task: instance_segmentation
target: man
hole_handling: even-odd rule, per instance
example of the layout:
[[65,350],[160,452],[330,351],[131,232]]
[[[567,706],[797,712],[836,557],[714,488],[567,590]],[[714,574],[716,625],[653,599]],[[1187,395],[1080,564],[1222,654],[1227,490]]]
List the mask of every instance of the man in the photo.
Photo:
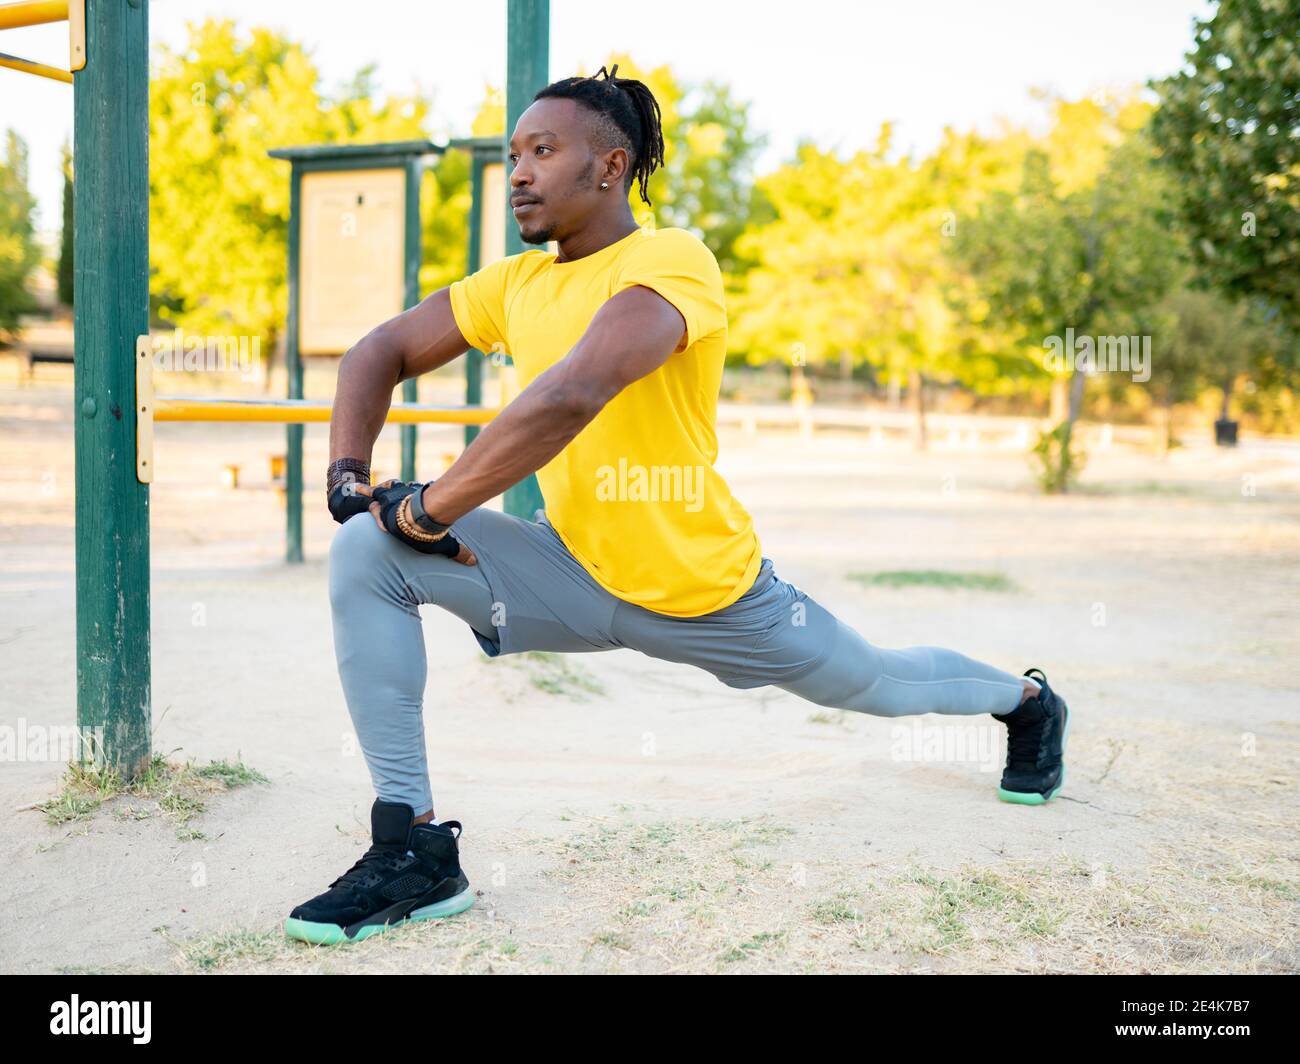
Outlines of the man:
[[[1037,669],[1018,677],[939,647],[876,648],[775,572],[756,536],[751,518],[716,471],[715,414],[727,334],[722,278],[712,252],[685,229],[640,230],[627,198],[634,179],[645,202],[647,177],[664,161],[658,104],[644,83],[616,77],[617,68],[548,85],[520,117],[510,143],[512,211],[527,244],[558,243],[558,255],[535,249],[499,260],[368,333],[342,360],[330,431],[329,509],[342,524],[330,551],[330,588],[336,652],[346,700],[378,796],[372,808],[372,846],[329,890],[292,910],[285,932],[314,944],[356,940],[401,922],[451,915],[473,903],[458,857],[459,823],[436,824],[425,756],[422,703],[427,671],[418,605],[433,602],[466,621],[486,654],[598,651],[624,647],[706,669],[731,688],[778,687],[821,705],[886,716],[926,713],[992,714],[1009,728],[1008,759],[998,796],[1009,801],[1038,805],[1060,792],[1068,709]],[[525,388],[440,478],[427,484],[369,483],[369,459],[396,384],[447,363],[472,347],[512,355]],[[483,506],[535,470],[546,504],[529,522]]]

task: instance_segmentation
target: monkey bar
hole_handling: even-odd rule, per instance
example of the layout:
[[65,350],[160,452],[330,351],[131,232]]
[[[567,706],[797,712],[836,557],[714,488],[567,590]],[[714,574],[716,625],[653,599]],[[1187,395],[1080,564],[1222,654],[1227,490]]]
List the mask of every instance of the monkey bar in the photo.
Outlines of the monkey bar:
[[0,4],[0,30],[21,28],[65,21],[69,23],[69,39],[70,69],[66,70],[0,52],[0,67],[34,75],[69,84],[73,82],[72,73],[85,67],[86,60],[85,37],[85,0],[25,0],[17,3]]
[[[137,352],[136,379],[136,430],[137,480],[144,485],[152,482],[154,466],[154,423],[161,421],[199,422],[249,422],[290,424],[327,423],[331,420],[332,403],[324,400],[217,398],[155,395],[153,379],[154,364],[146,345],[139,345]],[[502,372],[500,404],[497,408],[478,405],[455,406],[408,403],[391,404],[386,422],[407,425],[430,423],[481,425],[490,422],[513,398],[514,384],[511,374]]]

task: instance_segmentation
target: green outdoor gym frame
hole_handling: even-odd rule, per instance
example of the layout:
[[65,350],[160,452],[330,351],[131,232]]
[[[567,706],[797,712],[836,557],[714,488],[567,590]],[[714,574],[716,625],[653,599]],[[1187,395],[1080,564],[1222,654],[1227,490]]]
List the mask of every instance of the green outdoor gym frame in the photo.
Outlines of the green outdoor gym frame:
[[[137,476],[136,339],[149,334],[148,176],[149,104],[148,0],[85,0],[84,66],[71,73],[74,99],[75,314],[74,409],[75,415],[77,723],[82,735],[103,735],[95,759],[130,781],[149,768],[152,757],[150,602],[149,484]],[[550,0],[507,0],[507,130],[511,129],[535,92],[547,83]],[[542,504],[534,483],[523,482],[506,495],[511,511],[526,514]],[[29,15],[15,15],[11,26],[62,13],[61,5],[23,5]],[[467,375],[470,402],[481,398],[481,367],[471,358]],[[403,433],[403,469],[413,473],[414,439]],[[507,255],[524,250],[516,228],[507,224]],[[288,484],[290,500],[297,499],[301,532],[301,463],[296,482]],[[289,428],[291,451],[295,435],[301,447],[301,425]]]

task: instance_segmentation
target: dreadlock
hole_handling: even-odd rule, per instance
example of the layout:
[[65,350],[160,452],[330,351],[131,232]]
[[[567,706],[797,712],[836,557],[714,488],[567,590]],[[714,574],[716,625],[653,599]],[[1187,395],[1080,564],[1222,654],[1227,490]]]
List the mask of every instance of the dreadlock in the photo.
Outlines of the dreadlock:
[[564,98],[576,100],[594,112],[593,134],[600,151],[622,146],[632,161],[624,185],[625,194],[630,188],[632,178],[638,180],[641,199],[650,206],[646,183],[651,173],[664,164],[664,146],[659,105],[649,88],[639,80],[615,77],[618,63],[607,71],[605,65],[593,76],[568,78],[552,83],[537,93],[533,100],[545,98]]

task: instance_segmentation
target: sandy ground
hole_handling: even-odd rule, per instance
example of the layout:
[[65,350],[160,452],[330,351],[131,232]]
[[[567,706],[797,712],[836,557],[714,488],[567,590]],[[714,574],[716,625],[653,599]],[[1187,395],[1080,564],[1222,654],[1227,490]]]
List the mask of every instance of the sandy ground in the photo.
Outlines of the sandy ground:
[[[152,502],[154,747],[175,763],[242,762],[267,780],[208,793],[201,808],[123,794],[61,824],[33,806],[64,791],[63,761],[0,763],[1,966],[5,971],[592,972],[768,971],[1293,972],[1300,969],[1297,771],[1300,731],[1300,457],[1289,447],[1185,448],[1164,461],[1118,448],[1092,455],[1083,493],[1043,499],[1017,453],[873,448],[862,436],[723,432],[721,468],[751,512],[777,570],[880,645],[944,644],[1012,671],[1041,666],[1074,710],[1065,794],[1042,808],[1016,807],[996,800],[1004,730],[989,718],[877,718],[822,709],[779,691],[731,691],[706,673],[627,652],[488,660],[459,620],[424,607],[430,674],[425,716],[438,817],[464,821],[463,862],[479,897],[470,912],[331,950],[285,941],[282,917],[348,867],[368,844],[369,776],[354,743],[333,660],[325,572],[332,522],[309,493],[305,565],[283,565],[282,501],[269,480],[268,456],[283,447],[280,427],[160,425]],[[0,728],[75,723],[72,423],[68,390],[49,379],[27,389],[0,384],[0,446],[6,503],[0,527]],[[851,580],[852,572],[937,569],[1004,573],[1015,590],[890,589]],[[459,447],[459,430],[423,428],[421,474],[433,476]],[[327,461],[325,427],[307,430],[309,486]],[[396,431],[386,429],[377,463],[396,473]],[[240,487],[222,487],[221,467],[242,463]]]

